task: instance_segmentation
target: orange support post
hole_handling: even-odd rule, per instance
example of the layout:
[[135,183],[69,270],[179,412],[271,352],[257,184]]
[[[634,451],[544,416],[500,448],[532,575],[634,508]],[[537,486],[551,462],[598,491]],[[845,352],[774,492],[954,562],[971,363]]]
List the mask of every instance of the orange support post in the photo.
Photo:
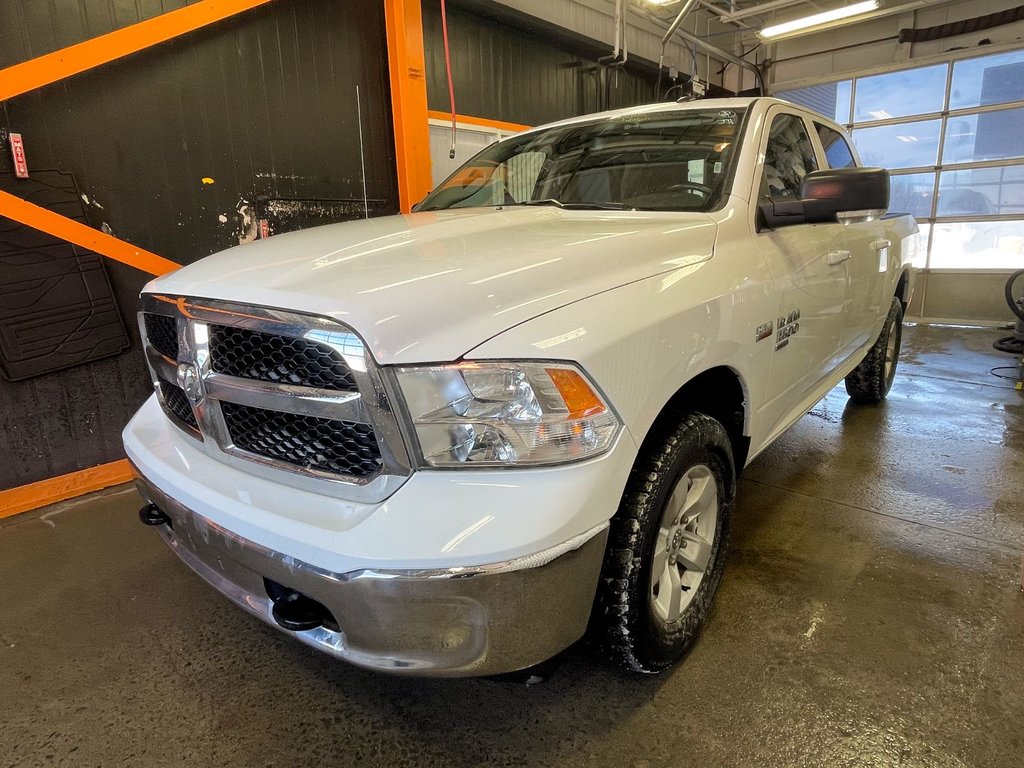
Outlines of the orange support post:
[[384,0],[396,158],[400,208],[405,214],[432,189],[425,73],[425,61],[420,0]]
[[25,93],[174,38],[266,3],[272,0],[204,0],[187,6],[7,68],[0,71],[0,101]]

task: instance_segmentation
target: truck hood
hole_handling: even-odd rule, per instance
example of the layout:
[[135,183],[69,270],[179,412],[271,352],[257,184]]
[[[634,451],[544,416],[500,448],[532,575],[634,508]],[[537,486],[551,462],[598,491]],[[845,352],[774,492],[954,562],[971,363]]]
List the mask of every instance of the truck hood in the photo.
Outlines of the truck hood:
[[146,291],[280,308],[326,316],[350,326],[360,334],[379,363],[452,361],[486,340],[529,319],[612,288],[697,263],[712,256],[717,224],[704,213],[570,211],[554,208],[512,207],[420,213],[329,225],[281,235],[229,249],[150,282]]

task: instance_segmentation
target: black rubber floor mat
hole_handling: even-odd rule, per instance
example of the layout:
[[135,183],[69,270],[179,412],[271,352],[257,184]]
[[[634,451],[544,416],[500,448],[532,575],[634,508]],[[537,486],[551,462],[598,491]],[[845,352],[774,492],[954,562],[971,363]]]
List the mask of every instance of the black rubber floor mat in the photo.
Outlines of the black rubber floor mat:
[[[0,373],[9,380],[22,380],[118,354],[128,348],[130,342],[101,256],[67,242],[0,216]],[[73,177],[59,171],[34,171],[31,179],[16,179],[10,173],[0,174],[0,189],[87,225],[83,204]]]

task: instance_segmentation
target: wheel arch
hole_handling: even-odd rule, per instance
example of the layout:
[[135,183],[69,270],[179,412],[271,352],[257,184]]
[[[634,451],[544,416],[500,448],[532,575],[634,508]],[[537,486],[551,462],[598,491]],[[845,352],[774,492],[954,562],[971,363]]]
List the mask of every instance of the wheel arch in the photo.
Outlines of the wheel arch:
[[721,365],[703,371],[690,379],[671,396],[658,413],[645,435],[640,447],[641,456],[658,437],[685,413],[694,412],[702,413],[720,422],[728,433],[733,450],[733,460],[738,475],[746,462],[750,446],[748,431],[750,412],[747,386],[741,375],[732,367]]

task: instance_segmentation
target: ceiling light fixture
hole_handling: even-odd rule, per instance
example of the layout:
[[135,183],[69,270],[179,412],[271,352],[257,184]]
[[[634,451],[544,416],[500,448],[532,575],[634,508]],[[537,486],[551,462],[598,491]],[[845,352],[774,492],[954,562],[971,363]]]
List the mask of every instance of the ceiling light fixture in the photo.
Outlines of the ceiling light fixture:
[[757,33],[761,38],[773,39],[831,24],[838,21],[848,21],[853,17],[877,10],[879,6],[878,0],[868,0],[785,22],[765,27]]

